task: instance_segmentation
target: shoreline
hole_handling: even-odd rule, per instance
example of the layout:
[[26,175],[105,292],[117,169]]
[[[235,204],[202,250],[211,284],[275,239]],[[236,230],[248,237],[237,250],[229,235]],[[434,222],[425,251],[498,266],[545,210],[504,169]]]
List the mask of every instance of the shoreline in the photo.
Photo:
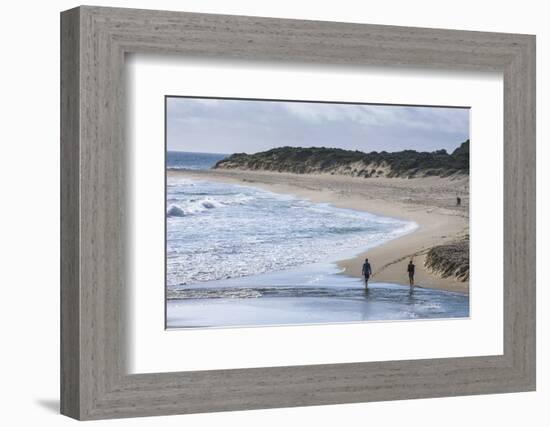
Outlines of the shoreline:
[[[416,264],[415,282],[426,288],[432,288],[464,293],[469,293],[469,281],[460,282],[452,278],[441,278],[424,267],[425,251],[436,245],[447,243],[468,232],[468,220],[469,197],[463,195],[468,190],[468,177],[457,179],[432,177],[408,179],[400,178],[360,178],[323,174],[310,174],[304,175],[280,172],[229,170],[168,170],[166,175],[179,176],[252,186],[277,193],[288,194],[318,203],[329,203],[336,207],[365,211],[374,214],[415,222],[419,227],[412,232],[361,253],[355,257],[335,262],[343,270],[341,274],[361,278],[361,269],[364,258],[368,257],[373,269],[372,282],[384,282],[408,285],[406,266],[411,256]],[[461,195],[464,204],[460,207],[452,206],[458,191]]]

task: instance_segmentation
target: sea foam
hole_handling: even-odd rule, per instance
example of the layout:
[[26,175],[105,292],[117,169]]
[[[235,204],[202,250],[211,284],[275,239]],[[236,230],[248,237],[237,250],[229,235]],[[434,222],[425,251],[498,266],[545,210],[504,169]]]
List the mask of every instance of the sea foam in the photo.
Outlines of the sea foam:
[[215,199],[211,198],[197,199],[191,199],[179,204],[170,204],[167,210],[167,217],[181,217],[189,215],[196,214],[207,211],[211,209],[219,208],[234,205],[242,205],[254,198],[240,194],[238,194],[230,198]]

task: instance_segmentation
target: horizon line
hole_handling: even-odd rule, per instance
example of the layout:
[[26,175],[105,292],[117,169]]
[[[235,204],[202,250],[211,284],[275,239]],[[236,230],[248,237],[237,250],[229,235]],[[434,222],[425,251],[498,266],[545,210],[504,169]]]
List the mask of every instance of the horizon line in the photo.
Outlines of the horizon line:
[[[317,146],[311,146],[307,147],[297,146],[282,145],[282,146],[273,147],[266,150],[249,153],[245,151],[236,151],[232,153],[212,152],[170,149],[166,148],[166,152],[188,153],[201,154],[210,154],[229,155],[239,153],[244,153],[250,155],[266,152],[274,149],[283,148],[308,149],[311,148],[320,148],[334,150],[340,150],[354,152],[360,152],[365,154],[374,153],[380,153],[384,152],[391,153],[396,153],[406,151],[414,151],[418,153],[432,153],[443,150],[448,153],[450,152],[445,148],[441,148],[431,151],[419,151],[412,148],[402,149],[403,150],[387,151],[386,150],[378,151],[374,150],[369,152],[356,149],[356,150],[337,147]],[[451,151],[453,151],[459,148],[463,144],[470,141],[470,138],[467,139],[458,144],[456,148]]]

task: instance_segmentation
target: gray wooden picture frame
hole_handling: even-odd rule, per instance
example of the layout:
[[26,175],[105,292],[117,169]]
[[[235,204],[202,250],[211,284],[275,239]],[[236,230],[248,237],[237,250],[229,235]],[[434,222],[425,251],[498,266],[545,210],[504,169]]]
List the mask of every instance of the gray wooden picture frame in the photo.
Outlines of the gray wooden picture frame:
[[[85,6],[62,12],[61,17],[61,413],[80,420],[222,411],[525,391],[535,390],[535,36],[526,35],[446,30],[174,12],[92,7]],[[407,66],[454,70],[490,70],[504,73],[504,350],[503,355],[472,357],[145,374],[126,374],[125,280],[127,276],[125,206],[126,185],[124,60],[127,53],[175,54],[190,57],[252,59],[314,64]]]

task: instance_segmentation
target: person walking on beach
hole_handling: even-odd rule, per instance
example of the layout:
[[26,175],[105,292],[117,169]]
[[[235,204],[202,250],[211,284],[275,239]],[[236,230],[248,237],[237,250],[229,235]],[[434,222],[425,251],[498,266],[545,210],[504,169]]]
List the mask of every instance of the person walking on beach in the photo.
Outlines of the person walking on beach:
[[410,287],[411,289],[414,287],[414,283],[415,265],[412,259],[411,259],[407,267],[407,270],[409,278]]
[[365,257],[365,261],[362,267],[362,273],[364,277],[365,282],[365,286],[367,289],[368,285],[368,282],[372,273],[371,265],[370,264],[367,257],[366,259]]

